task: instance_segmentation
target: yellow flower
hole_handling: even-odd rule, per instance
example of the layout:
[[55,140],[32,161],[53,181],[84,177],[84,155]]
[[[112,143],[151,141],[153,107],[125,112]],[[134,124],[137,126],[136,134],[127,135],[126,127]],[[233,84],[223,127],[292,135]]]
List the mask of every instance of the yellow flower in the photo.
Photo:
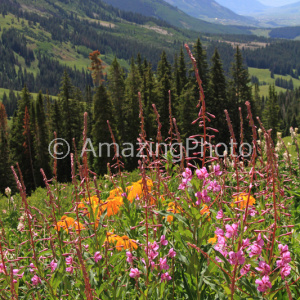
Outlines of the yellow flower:
[[[237,196],[234,197],[234,202],[231,203],[232,208],[233,207],[237,205],[238,205],[239,208],[244,209],[246,208],[248,199],[248,194],[246,193],[242,193]],[[256,203],[256,201],[254,197],[250,195],[249,200],[249,205],[247,206],[251,206]]]
[[[138,181],[133,183],[132,185],[127,187],[126,190],[127,194],[127,199],[131,202],[138,197],[140,198],[140,197],[144,195],[143,186],[143,181],[142,179]],[[147,182],[147,186],[149,194],[151,192],[151,188],[153,185],[153,184],[152,180],[148,179]]]
[[108,199],[113,199],[113,198],[121,196],[122,192],[122,188],[119,187],[110,191],[110,195],[109,195]]
[[217,241],[217,235],[213,236],[215,237],[209,239],[208,242],[208,243],[215,244]]

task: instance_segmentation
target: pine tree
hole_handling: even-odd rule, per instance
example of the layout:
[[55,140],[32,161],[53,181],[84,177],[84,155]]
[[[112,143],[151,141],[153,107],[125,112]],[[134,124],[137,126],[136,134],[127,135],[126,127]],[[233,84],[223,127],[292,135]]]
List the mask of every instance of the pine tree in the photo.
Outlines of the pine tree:
[[179,58],[178,75],[179,75],[180,83],[180,88],[179,95],[180,95],[182,90],[184,89],[186,84],[187,84],[187,71],[184,54],[182,46],[181,48]]
[[37,181],[38,186],[43,184],[43,179],[41,175],[40,170],[42,168],[48,178],[50,178],[51,172],[49,161],[50,157],[48,151],[49,142],[48,137],[48,131],[45,111],[44,110],[44,104],[42,92],[40,91],[37,98],[36,105],[36,124],[35,147],[36,159]]
[[113,109],[116,122],[116,126],[119,134],[124,139],[124,118],[123,114],[124,112],[123,107],[125,99],[125,76],[124,71],[119,63],[115,57],[108,71],[108,85],[109,95],[112,102]]
[[158,88],[157,86],[158,96],[158,101],[157,105],[158,111],[160,115],[160,121],[162,125],[162,137],[167,139],[169,128],[169,91],[171,88],[172,77],[171,74],[171,67],[167,59],[166,53],[163,50],[161,57],[161,59],[158,64],[157,72]]
[[263,113],[263,117],[264,127],[267,129],[272,129],[271,136],[274,142],[276,142],[277,138],[277,132],[279,128],[280,125],[279,120],[280,120],[279,116],[280,108],[278,104],[278,96],[275,90],[275,86],[270,84],[269,89],[269,96]]
[[[247,101],[249,101],[251,106],[253,116],[256,116],[255,106],[253,102],[251,80],[249,76],[248,69],[244,66],[241,51],[237,45],[235,56],[235,60],[233,64],[232,63],[231,74],[232,80],[230,81],[229,92],[229,105],[230,109],[229,112],[231,116],[239,116],[239,106],[242,110],[242,115],[244,122],[244,141],[251,141],[252,130],[250,127],[248,122],[246,122],[248,113],[245,103]],[[240,139],[240,118],[236,117],[232,119],[232,123],[236,138],[239,143]]]
[[[106,90],[102,83],[96,90],[94,97],[94,123],[92,131],[92,140],[95,146],[94,150],[95,150],[94,156],[94,165],[93,163],[94,170],[98,175],[102,175],[107,173],[107,163],[111,162],[114,155],[114,150],[113,146],[103,145],[104,143],[112,144],[112,141],[110,133],[108,129],[107,120],[109,120],[111,124],[114,124],[113,117],[112,109],[112,105]],[[86,149],[90,149],[88,144]]]
[[33,138],[31,128],[29,111],[31,108],[31,96],[26,86],[25,86],[21,94],[21,98],[18,103],[18,108],[14,118],[13,119],[13,123],[11,133],[10,147],[11,149],[11,158],[14,163],[18,162],[20,166],[27,191],[28,192],[36,188],[36,184],[34,168],[33,142]]
[[[139,108],[138,93],[141,89],[141,78],[138,70],[135,64],[133,58],[131,61],[130,71],[125,81],[125,99],[123,107],[123,111],[122,115],[124,116],[124,129],[122,139],[123,142],[130,143],[134,145],[134,149],[136,149],[136,145],[139,134]],[[132,158],[128,157],[127,162],[129,169],[135,168],[137,162],[136,158]]]
[[16,187],[12,172],[10,168],[11,164],[9,153],[10,152],[8,138],[8,132],[7,117],[4,105],[0,102],[0,193],[4,193],[5,189],[5,188],[10,187],[13,192],[15,191],[15,187]]
[[208,113],[214,114],[216,118],[211,120],[212,123],[208,126],[218,129],[219,133],[215,133],[215,137],[214,141],[216,144],[221,143],[228,143],[230,136],[225,116],[224,110],[229,108],[229,105],[227,93],[227,86],[222,64],[222,62],[218,52],[216,48],[215,51],[211,61],[212,61],[212,66],[210,72],[210,78],[208,86],[208,94],[210,95],[209,99],[206,99],[206,108]]
[[[196,60],[200,78],[201,78],[202,82],[202,87],[206,97],[207,99],[210,95],[207,93],[209,78],[208,65],[206,55],[206,53],[202,46],[200,39],[198,37],[197,41],[194,46],[194,56]],[[198,85],[196,91],[197,94],[197,98],[199,98],[199,94]]]

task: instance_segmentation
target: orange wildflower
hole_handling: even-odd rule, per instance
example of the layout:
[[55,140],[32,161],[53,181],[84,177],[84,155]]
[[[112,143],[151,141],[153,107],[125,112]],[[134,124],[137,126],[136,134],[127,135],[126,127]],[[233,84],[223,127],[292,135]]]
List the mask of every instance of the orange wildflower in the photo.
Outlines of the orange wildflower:
[[57,222],[57,226],[54,227],[55,230],[60,231],[61,227],[62,228],[68,233],[70,228],[75,228],[75,229],[78,234],[80,228],[80,230],[81,230],[85,229],[84,225],[79,222],[79,223],[74,219],[70,217],[68,217],[64,215],[65,216],[62,216],[60,221]]
[[[248,199],[248,194],[246,193],[242,193],[237,196],[234,197],[234,202],[231,203],[231,206],[234,207],[236,205],[238,205],[239,208],[244,209],[246,208]],[[250,195],[249,200],[249,206],[251,206],[256,203],[256,201],[254,197]]]
[[[170,202],[169,204],[168,202],[168,207],[167,211],[172,213],[174,214],[178,213],[183,212],[183,209],[179,206],[174,203],[175,202]],[[170,216],[167,216],[167,220],[170,224],[173,220],[175,218],[171,215],[168,215]]]
[[129,237],[125,235],[121,237],[119,237],[119,238],[116,245],[116,248],[119,252],[120,251],[123,249],[130,249],[131,252],[133,249],[137,249],[138,247],[135,241],[129,238]]
[[215,237],[209,239],[208,242],[208,243],[215,244],[217,241],[217,235],[213,236]]

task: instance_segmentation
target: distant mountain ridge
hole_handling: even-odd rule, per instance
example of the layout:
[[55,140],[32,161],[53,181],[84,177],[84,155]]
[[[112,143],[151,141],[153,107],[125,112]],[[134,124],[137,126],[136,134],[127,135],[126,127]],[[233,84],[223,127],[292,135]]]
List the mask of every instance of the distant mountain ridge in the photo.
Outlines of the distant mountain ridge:
[[217,3],[215,0],[164,0],[172,5],[177,7],[188,14],[192,16],[197,18],[216,22],[217,21],[230,24],[238,24],[236,23],[247,25],[255,24],[254,20],[237,14],[225,5]]
[[195,31],[211,33],[220,33],[239,34],[237,33],[245,34],[250,33],[245,29],[243,29],[231,26],[226,26],[219,24],[214,24],[198,19],[187,14],[178,8],[162,0],[103,0],[104,2],[116,7],[125,11],[129,11],[139,13],[146,16],[157,17],[155,18],[161,19],[177,27],[195,30]]
[[252,1],[246,0],[216,0],[216,2],[238,14],[247,15],[252,15],[252,14],[264,12],[264,11],[269,7],[262,4],[262,3],[257,0],[250,0]]

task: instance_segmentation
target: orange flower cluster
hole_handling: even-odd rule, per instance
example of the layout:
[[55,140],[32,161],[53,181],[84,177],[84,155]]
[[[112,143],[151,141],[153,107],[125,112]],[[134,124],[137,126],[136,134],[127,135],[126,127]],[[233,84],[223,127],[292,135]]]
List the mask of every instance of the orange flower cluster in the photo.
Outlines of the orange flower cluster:
[[[246,193],[242,193],[237,196],[233,197],[234,198],[234,202],[231,203],[232,208],[233,207],[237,205],[241,209],[245,209],[247,205],[248,198],[248,194]],[[254,197],[250,195],[249,200],[249,206],[255,205],[256,201]]]
[[60,231],[61,228],[65,230],[68,234],[69,230],[75,228],[77,234],[78,232],[79,234],[79,230],[81,230],[85,229],[84,225],[79,222],[79,223],[74,219],[70,217],[68,217],[64,215],[65,216],[62,216],[60,221],[57,222],[57,226],[53,227],[56,229],[54,230]]
[[107,240],[109,244],[111,244],[115,245],[117,250],[120,251],[123,249],[130,249],[130,251],[131,251],[138,248],[136,241],[132,239],[129,239],[129,237],[125,235],[121,237],[117,235],[110,232],[108,232],[107,235]]

